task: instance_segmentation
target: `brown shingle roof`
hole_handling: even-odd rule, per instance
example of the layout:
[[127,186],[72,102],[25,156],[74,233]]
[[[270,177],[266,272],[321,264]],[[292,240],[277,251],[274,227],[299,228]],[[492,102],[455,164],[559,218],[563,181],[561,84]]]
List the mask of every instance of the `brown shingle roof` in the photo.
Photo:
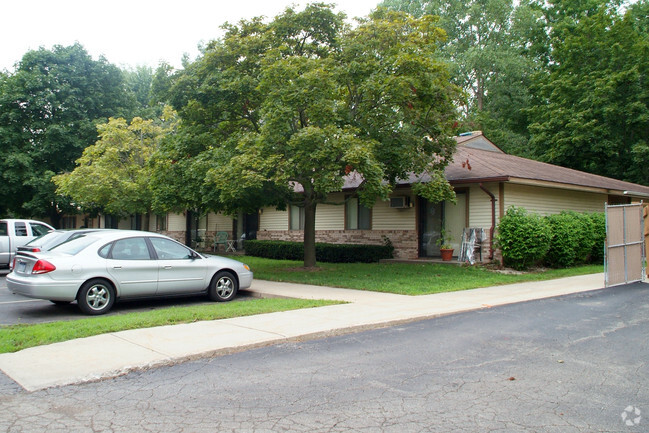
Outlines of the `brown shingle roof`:
[[554,165],[511,155],[471,148],[459,144],[453,161],[445,170],[446,178],[452,183],[498,180],[525,179],[535,181],[542,181],[575,186],[604,189],[620,193],[626,191],[630,191],[643,194],[649,194],[649,187]]
[[[523,180],[542,183],[547,182],[564,186],[574,186],[576,190],[581,187],[600,189],[613,194],[622,194],[628,190],[630,196],[642,197],[649,194],[649,187],[567,168],[503,153],[502,151],[485,150],[471,147],[470,141],[487,140],[480,131],[475,131],[473,135],[456,137],[458,144],[453,160],[445,170],[445,175],[448,181],[453,184],[510,181],[515,182]],[[344,189],[353,189],[360,185],[362,178],[355,172],[346,177]],[[403,186],[420,180],[425,182],[431,179],[427,174],[417,176],[413,174],[409,178],[399,182]]]

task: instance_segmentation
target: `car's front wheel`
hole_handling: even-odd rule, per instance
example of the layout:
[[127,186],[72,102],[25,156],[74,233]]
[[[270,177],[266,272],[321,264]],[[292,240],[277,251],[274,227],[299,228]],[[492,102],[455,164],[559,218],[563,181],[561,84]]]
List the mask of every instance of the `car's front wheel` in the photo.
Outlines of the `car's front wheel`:
[[210,299],[214,301],[224,302],[229,301],[236,296],[238,289],[238,283],[236,278],[231,272],[225,271],[221,271],[214,276],[211,282],[208,292]]
[[115,289],[110,283],[102,279],[94,279],[86,282],[81,288],[78,295],[77,300],[79,308],[85,313],[91,315],[99,315],[104,314],[111,309],[115,301]]

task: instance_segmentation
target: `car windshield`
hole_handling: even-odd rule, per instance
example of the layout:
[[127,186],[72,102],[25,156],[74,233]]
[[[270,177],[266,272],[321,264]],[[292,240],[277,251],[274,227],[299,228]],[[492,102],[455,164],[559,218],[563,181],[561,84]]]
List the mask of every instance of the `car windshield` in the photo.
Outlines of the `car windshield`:
[[60,252],[66,254],[75,255],[97,240],[95,237],[88,235],[74,238],[60,244],[52,248],[53,251]]

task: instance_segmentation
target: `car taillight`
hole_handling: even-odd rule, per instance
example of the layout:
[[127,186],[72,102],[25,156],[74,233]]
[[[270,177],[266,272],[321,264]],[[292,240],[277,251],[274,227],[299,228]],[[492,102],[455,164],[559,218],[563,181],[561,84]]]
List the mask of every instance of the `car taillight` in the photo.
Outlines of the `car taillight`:
[[32,274],[42,274],[50,272],[55,270],[56,268],[54,265],[47,261],[41,259],[36,262],[32,270]]
[[29,251],[32,252],[41,252],[41,249],[37,247],[32,247],[34,248],[30,248]]

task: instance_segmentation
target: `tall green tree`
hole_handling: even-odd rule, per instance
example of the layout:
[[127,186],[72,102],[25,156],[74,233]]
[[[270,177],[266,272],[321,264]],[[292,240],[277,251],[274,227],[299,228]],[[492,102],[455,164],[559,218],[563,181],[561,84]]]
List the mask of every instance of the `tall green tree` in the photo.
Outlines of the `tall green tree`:
[[136,106],[132,115],[146,119],[153,119],[161,117],[164,105],[156,102],[153,95],[153,83],[155,75],[153,68],[141,65],[134,68],[128,68],[123,70],[124,79],[128,91],[132,92]]
[[621,15],[615,4],[601,2],[597,8],[590,7],[580,13],[574,11],[557,24],[552,49],[553,63],[547,76],[540,83],[537,94],[538,101],[530,112],[535,121],[530,127],[532,138],[530,143],[538,158],[560,165],[607,176],[649,185],[649,175],[646,169],[649,157],[649,39],[645,30],[649,17],[636,12],[646,10],[647,2],[642,1]]
[[459,90],[452,84],[446,66],[435,59],[435,51],[443,35],[431,16],[416,19],[403,13],[378,10],[353,29],[346,28],[343,14],[336,14],[325,4],[312,4],[298,12],[290,8],[269,23],[256,19],[228,26],[226,35],[208,46],[203,57],[189,67],[175,83],[171,96],[183,119],[183,128],[191,129],[197,152],[211,163],[204,179],[218,191],[220,203],[232,203],[236,198],[267,189],[273,191],[272,200],[288,197],[290,204],[304,208],[305,266],[315,266],[315,217],[317,205],[326,201],[328,193],[341,190],[346,176],[352,176],[359,182],[358,195],[366,205],[386,197],[399,178],[406,179],[413,173],[423,174],[427,182],[415,183],[415,192],[432,200],[453,198],[452,190],[443,177],[443,170],[453,153],[452,127],[456,119],[455,105],[459,98]]
[[151,174],[151,159],[163,137],[172,134],[177,125],[176,114],[168,107],[162,118],[155,121],[136,117],[129,124],[124,118],[110,118],[108,122],[97,126],[99,140],[84,150],[82,155],[76,162],[76,168],[68,173],[58,175],[53,178],[58,193],[68,197],[85,212],[92,213],[99,211],[123,217],[134,214],[148,214],[152,206],[152,192],[149,186]]
[[103,121],[111,116],[129,116],[134,104],[125,87],[121,71],[103,59],[93,60],[80,44],[65,47],[56,45],[52,50],[40,49],[25,54],[14,72],[0,78],[0,145],[3,150],[3,157],[0,161],[0,176],[3,186],[0,193],[0,212],[18,215],[49,216],[56,226],[62,211],[66,210],[67,202],[57,195],[51,177],[55,174],[72,168],[84,149],[96,140],[96,121]]
[[525,109],[529,107],[531,100],[529,89],[535,70],[542,65],[543,54],[547,43],[544,31],[544,16],[540,7],[531,1],[494,0],[384,0],[380,5],[390,9],[404,11],[417,16],[428,14],[439,16],[439,25],[447,34],[446,40],[440,45],[439,56],[450,64],[454,81],[469,94],[468,103],[464,108],[463,129],[481,129],[508,151],[523,153],[528,138],[527,129],[528,122]]

